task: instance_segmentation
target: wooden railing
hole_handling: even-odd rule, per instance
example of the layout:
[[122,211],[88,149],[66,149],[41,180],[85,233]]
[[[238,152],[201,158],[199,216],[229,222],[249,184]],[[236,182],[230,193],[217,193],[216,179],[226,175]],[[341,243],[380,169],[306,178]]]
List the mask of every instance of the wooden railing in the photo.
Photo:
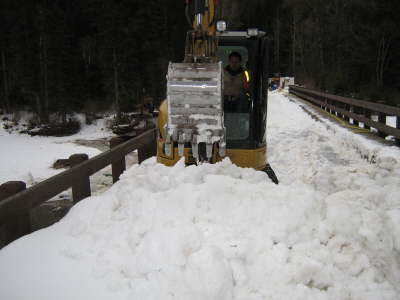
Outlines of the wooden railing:
[[0,186],[0,241],[6,244],[22,236],[31,232],[30,219],[30,210],[36,207],[66,190],[72,188],[73,201],[75,203],[91,195],[90,180],[90,176],[111,164],[112,168],[112,175],[114,184],[126,168],[125,161],[125,156],[135,150],[138,150],[138,155],[139,163],[147,158],[155,155],[156,149],[156,129],[151,129],[136,137],[126,140],[121,137],[115,137],[110,142],[110,150],[102,153],[90,159],[86,154],[75,154],[70,157],[69,161],[71,168],[63,172],[33,186],[27,189],[24,182],[14,181],[5,183]]
[[[400,107],[386,105],[381,102],[377,103],[334,95],[297,86],[289,86],[289,92],[305,100],[306,100],[332,114],[339,117],[348,122],[353,119],[352,125],[357,126],[362,122],[364,124],[364,128],[369,130],[371,127],[376,129],[379,136],[383,138],[390,135],[395,137],[397,145],[400,145]],[[386,116],[392,116],[396,117],[396,128],[392,127],[386,125]],[[378,115],[378,122],[371,119],[372,115]]]

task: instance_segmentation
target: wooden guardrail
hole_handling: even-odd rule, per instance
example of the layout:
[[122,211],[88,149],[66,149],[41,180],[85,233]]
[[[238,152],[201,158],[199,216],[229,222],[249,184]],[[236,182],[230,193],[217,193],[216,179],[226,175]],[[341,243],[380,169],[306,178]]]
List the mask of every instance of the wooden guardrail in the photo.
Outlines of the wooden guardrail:
[[[363,128],[368,129],[372,127],[378,130],[378,135],[384,138],[389,135],[395,136],[397,145],[400,145],[400,107],[386,105],[381,102],[377,103],[334,95],[297,86],[289,86],[289,92],[320,107],[321,108],[343,119],[348,122],[353,118],[353,125],[358,126],[360,122],[365,123]],[[396,117],[396,128],[392,127],[386,125],[386,116],[392,116]],[[378,121],[372,120],[370,116],[374,114],[378,116]]]
[[6,244],[22,236],[31,232],[30,219],[30,209],[36,207],[66,190],[72,187],[73,202],[75,203],[91,195],[90,182],[90,176],[111,164],[113,181],[115,183],[126,168],[125,161],[125,156],[135,150],[138,150],[139,163],[148,158],[155,155],[156,147],[156,129],[151,129],[136,137],[126,140],[120,137],[113,138],[110,142],[111,149],[96,156],[88,160],[87,154],[74,154],[69,159],[72,168],[45,180],[27,189],[24,182],[15,181],[5,183],[0,186],[0,241]]

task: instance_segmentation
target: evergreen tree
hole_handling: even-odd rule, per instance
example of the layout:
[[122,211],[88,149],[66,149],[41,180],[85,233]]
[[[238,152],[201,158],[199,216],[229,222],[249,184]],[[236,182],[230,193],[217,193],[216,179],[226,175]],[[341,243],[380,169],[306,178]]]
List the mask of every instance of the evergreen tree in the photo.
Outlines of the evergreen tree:
[[[64,112],[94,108],[115,106],[117,112],[136,109],[145,95],[151,97],[156,105],[164,99],[166,87],[165,75],[169,61],[179,62],[183,60],[186,32],[189,28],[184,13],[185,1],[103,0],[2,0],[0,7],[0,105],[8,110],[29,107],[39,115],[42,122],[46,122],[50,112]],[[333,1],[313,0],[286,0],[282,1],[262,0],[221,0],[221,17],[227,20],[229,29],[245,30],[250,27],[257,27],[266,31],[271,45],[271,75],[277,71],[284,75],[295,75],[298,82],[317,89],[325,89],[331,92],[374,100],[383,99],[400,102],[400,35],[399,2],[395,0],[337,0]]]

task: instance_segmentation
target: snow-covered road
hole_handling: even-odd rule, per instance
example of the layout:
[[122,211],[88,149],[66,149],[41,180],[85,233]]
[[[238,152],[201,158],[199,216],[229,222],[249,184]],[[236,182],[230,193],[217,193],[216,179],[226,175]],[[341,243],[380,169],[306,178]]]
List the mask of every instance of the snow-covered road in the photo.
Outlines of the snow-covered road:
[[180,163],[171,169],[158,164],[152,159],[130,168],[120,181],[102,195],[86,199],[75,206],[63,220],[51,227],[22,238],[0,251],[0,299],[14,300],[35,299],[164,299],[224,300],[232,299],[399,299],[400,265],[400,150],[383,146],[355,135],[329,121],[317,122],[302,110],[301,104],[279,93],[271,93],[268,124],[269,160],[281,183],[274,186],[262,172],[236,167],[227,160],[219,164],[186,167]]

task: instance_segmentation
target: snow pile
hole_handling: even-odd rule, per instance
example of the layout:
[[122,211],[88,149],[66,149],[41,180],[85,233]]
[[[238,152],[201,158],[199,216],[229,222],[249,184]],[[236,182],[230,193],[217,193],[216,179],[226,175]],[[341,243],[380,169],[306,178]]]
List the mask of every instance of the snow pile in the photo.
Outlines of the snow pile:
[[86,116],[82,114],[75,114],[73,117],[79,121],[81,125],[81,130],[76,134],[72,136],[66,138],[67,140],[74,139],[91,139],[108,138],[113,134],[110,128],[110,125],[114,119],[114,115],[106,115],[99,119],[93,120],[91,125],[86,125]]
[[[391,226],[389,215],[393,213],[394,220],[400,220],[394,211],[371,211],[380,201],[390,205],[391,196],[381,199],[378,191],[364,197],[363,193],[344,194],[340,193],[324,199],[309,186],[273,185],[264,173],[236,167],[227,160],[219,164],[186,167],[181,163],[171,168],[156,164],[152,158],[140,166],[134,166],[124,174],[122,180],[101,196],[89,198],[76,205],[62,221],[51,227],[21,239],[0,252],[0,289],[6,299],[219,299],[356,299],[396,299],[399,294],[394,285],[400,278],[390,278],[389,273],[396,277],[396,251],[400,250]],[[28,249],[29,261],[25,260]]]
[[269,160],[282,183],[274,186],[263,172],[235,167],[228,159],[218,164],[185,167],[181,161],[174,167],[165,167],[151,159],[126,171],[120,181],[102,195],[86,199],[77,204],[63,220],[53,226],[20,239],[0,251],[0,298],[9,300],[40,299],[149,299],[205,299],[216,300],[239,299],[399,299],[400,265],[400,207],[399,188],[400,184],[399,151],[363,141],[366,150],[375,149],[375,164],[370,163],[347,141],[346,132],[340,130],[338,126],[315,121],[295,102],[291,102],[279,93],[272,93],[270,97],[268,138],[270,147],[268,152]]

